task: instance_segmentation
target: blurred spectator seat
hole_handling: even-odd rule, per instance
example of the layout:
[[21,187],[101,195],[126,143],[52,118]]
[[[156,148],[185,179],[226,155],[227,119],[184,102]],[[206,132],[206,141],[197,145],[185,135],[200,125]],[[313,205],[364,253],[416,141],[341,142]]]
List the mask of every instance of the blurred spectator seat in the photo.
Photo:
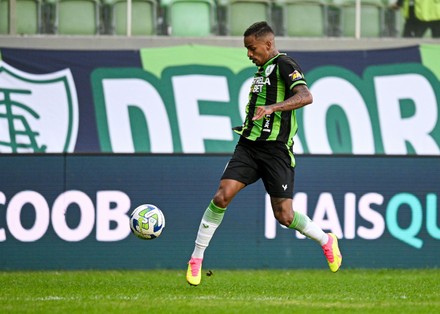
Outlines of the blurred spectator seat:
[[[156,0],[132,0],[131,4],[132,8],[131,15],[131,35],[155,35],[157,28],[157,4]],[[103,5],[108,7],[108,16],[110,27],[109,33],[119,35],[127,35],[127,0],[105,0]]]
[[56,17],[55,26],[57,34],[74,35],[94,35],[99,33],[100,17],[100,4],[98,0],[57,0],[56,5]]
[[327,4],[326,0],[276,0],[275,5],[281,6],[283,13],[283,26],[284,30],[283,32],[286,36],[295,37],[323,37],[327,35],[328,16],[327,13]]
[[[360,19],[361,17],[360,34],[361,37],[380,37],[383,35],[384,25],[384,5],[383,0],[361,0],[361,10]],[[356,4],[356,0],[334,0],[333,4],[338,6],[340,10],[341,35],[345,37],[355,37]]]
[[271,16],[272,4],[270,0],[221,0],[219,4],[226,7],[226,31],[229,36],[243,36],[243,34],[249,26],[256,22],[262,21],[266,21],[271,25]]
[[[16,4],[15,13],[16,16],[15,21],[15,30],[16,34],[36,34],[40,33],[41,25],[41,4],[40,0],[16,0]],[[0,34],[9,34],[9,0],[0,0]]]
[[184,37],[199,37],[208,36],[216,34],[215,28],[217,23],[216,18],[216,5],[214,0],[170,0],[165,5],[167,24],[169,29],[168,32],[171,36]]

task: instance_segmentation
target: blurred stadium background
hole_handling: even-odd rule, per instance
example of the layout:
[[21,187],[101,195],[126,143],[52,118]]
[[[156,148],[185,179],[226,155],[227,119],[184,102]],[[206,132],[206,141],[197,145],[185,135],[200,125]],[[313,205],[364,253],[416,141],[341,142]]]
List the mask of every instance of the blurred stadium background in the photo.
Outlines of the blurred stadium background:
[[[241,122],[241,103],[254,68],[246,58],[242,37],[243,30],[255,21],[267,20],[275,27],[278,49],[298,58],[313,89],[316,105],[298,114],[302,126],[298,148],[297,205],[326,227],[340,235],[346,268],[371,267],[439,267],[440,216],[439,212],[440,92],[439,41],[429,37],[408,39],[401,37],[403,19],[399,11],[391,10],[389,0],[181,0],[101,0],[0,0],[0,250],[0,269],[47,269],[184,268],[192,248],[197,226],[235,142],[229,127]],[[207,264],[222,268],[327,268],[318,247],[274,224],[262,184],[256,184],[239,196],[231,207],[206,259]],[[158,205],[167,216],[167,228],[159,240],[142,242],[129,234],[126,212],[145,201]],[[217,133],[205,133],[204,125],[213,125]],[[67,112],[56,110],[65,105]]]
[[[244,29],[254,21],[265,20],[271,23],[279,36],[294,37],[363,37],[367,38],[400,37],[403,19],[400,12],[389,8],[395,0],[363,0],[358,2],[354,0],[134,0],[130,1],[124,0],[1,0],[0,5],[0,34],[23,35],[48,34],[69,35],[94,35],[177,36],[197,37],[212,36],[241,36]],[[127,5],[133,9],[127,11]]]

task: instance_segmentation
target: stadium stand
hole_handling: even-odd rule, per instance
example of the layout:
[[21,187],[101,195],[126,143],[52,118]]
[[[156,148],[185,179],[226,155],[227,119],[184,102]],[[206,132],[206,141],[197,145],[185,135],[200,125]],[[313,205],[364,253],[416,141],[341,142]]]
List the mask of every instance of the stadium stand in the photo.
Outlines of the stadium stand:
[[[15,10],[16,14],[15,25],[15,32],[18,34],[37,34],[41,32],[41,0],[16,0],[16,5]],[[9,16],[9,0],[0,0],[0,34],[8,34],[10,30],[9,27],[10,23]]]
[[214,0],[170,0],[164,4],[166,15],[166,20],[168,28],[168,34],[172,36],[187,37],[199,37],[217,35],[217,25],[216,4]]
[[271,23],[272,2],[269,0],[221,0],[218,5],[225,7],[226,17],[225,15],[226,34],[232,36],[242,36],[244,31],[250,25],[255,22],[265,20]]
[[385,31],[383,35],[386,37],[400,37],[403,31],[405,20],[400,10],[396,10],[391,7],[398,1],[396,0],[384,0],[385,9],[384,16],[385,27]]
[[[138,36],[156,35],[157,29],[157,4],[156,0],[132,0],[131,35]],[[103,0],[102,5],[102,21],[104,33],[115,35],[127,35],[127,0]]]
[[98,0],[56,0],[55,7],[56,5],[56,15],[54,25],[55,32],[58,34],[71,35],[95,35],[100,33],[99,26],[100,28],[100,4]]
[[275,0],[274,5],[278,5],[282,8],[283,24],[283,32],[286,36],[293,37],[323,37],[328,35],[328,19],[327,4],[326,0]]
[[[355,37],[355,0],[132,0],[132,20],[130,36],[153,36],[158,35],[180,37],[241,36],[246,28],[255,21],[267,20],[273,27],[277,36],[294,37]],[[15,30],[13,34],[24,34],[97,35],[101,34],[123,36],[127,34],[127,0],[16,0],[16,9]],[[361,38],[401,37],[404,20],[399,11],[391,10],[390,6],[395,0],[361,0]],[[0,0],[0,34],[10,34],[8,5],[10,0]]]
[[[384,10],[385,6],[383,0],[361,0],[361,32],[360,37],[381,37],[385,35],[384,14]],[[339,20],[341,32],[341,36],[346,37],[355,37],[355,22],[356,16],[355,12],[356,8],[356,0],[333,0],[332,5],[336,6],[339,10],[340,14]]]

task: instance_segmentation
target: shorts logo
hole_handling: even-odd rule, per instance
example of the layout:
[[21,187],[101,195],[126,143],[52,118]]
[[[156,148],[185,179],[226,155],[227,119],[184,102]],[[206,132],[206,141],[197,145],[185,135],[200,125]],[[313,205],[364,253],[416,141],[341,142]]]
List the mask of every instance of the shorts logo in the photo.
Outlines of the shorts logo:
[[76,91],[72,75],[69,69],[47,74],[31,74],[16,69],[0,60],[0,153],[30,153],[39,152],[43,153],[62,152],[73,152],[76,143],[78,128],[78,104]]
[[282,184],[282,188],[284,189],[285,192],[286,190],[288,186],[289,185],[285,184],[283,186]]

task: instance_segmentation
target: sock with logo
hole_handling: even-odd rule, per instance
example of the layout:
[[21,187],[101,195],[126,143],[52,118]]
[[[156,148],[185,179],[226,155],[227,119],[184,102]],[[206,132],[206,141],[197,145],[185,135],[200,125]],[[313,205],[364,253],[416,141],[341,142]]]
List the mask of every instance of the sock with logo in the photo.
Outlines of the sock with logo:
[[221,224],[226,208],[221,208],[217,206],[211,201],[208,207],[204,213],[200,224],[195,242],[195,247],[193,252],[191,256],[197,258],[203,258],[205,250],[208,246],[210,241],[219,225]]
[[321,246],[326,244],[328,241],[328,235],[314,222],[306,215],[295,211],[294,213],[294,217],[293,221],[289,227],[290,229],[294,229],[300,232],[306,236],[318,242]]

